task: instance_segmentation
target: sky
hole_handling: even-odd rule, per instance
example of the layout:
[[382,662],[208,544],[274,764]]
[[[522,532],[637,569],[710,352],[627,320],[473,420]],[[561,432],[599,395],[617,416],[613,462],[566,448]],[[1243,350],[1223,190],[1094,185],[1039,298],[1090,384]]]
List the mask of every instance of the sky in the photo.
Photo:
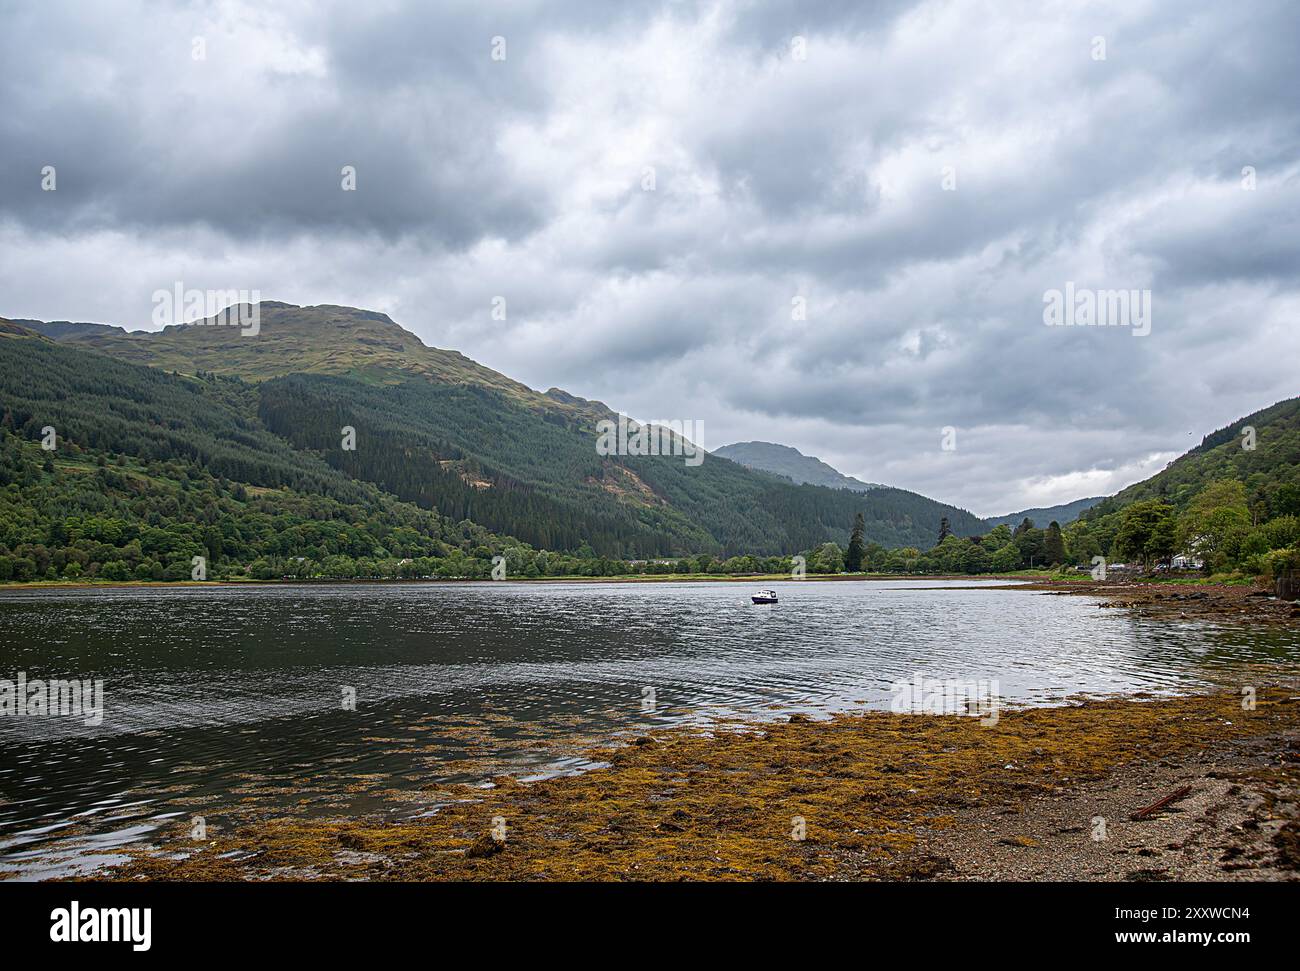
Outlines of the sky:
[[[863,480],[908,488],[986,516],[1113,492],[1156,472],[1211,431],[1300,390],[1300,56],[1300,4],[1262,0],[1125,0],[1121,2],[527,2],[27,2],[0,1],[0,316],[97,321],[148,330],[158,289],[243,289],[295,304],[341,304],[385,312],[432,346],[450,347],[541,390],[556,386],[642,419],[698,421],[705,448],[754,439],[789,444]],[[1107,326],[1045,324],[1053,292],[1101,296]],[[1104,291],[1133,293],[1129,308],[1105,299]]]

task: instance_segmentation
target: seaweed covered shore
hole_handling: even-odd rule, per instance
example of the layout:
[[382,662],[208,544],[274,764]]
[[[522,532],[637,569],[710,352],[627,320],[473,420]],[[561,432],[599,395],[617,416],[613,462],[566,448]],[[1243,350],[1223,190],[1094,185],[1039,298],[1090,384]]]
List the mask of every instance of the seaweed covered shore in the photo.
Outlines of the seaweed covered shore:
[[[141,851],[110,875],[117,880],[530,880],[1215,879],[1295,879],[1300,856],[1296,801],[1300,783],[1300,697],[1280,686],[1257,688],[1253,706],[1233,693],[1184,698],[1107,700],[1005,712],[990,726],[976,718],[867,712],[815,722],[799,716],[782,723],[725,723],[708,732],[686,728],[668,730],[594,753],[609,766],[578,775],[527,783],[500,777],[493,787],[448,788],[445,807],[433,816],[403,822],[269,818],[197,843],[180,830],[159,849]],[[1166,802],[1137,820],[1134,814],[1164,798]]]
[[1052,593],[1089,596],[1100,599],[1099,607],[1127,609],[1135,615],[1170,620],[1201,620],[1217,622],[1280,624],[1284,625],[1300,623],[1300,602],[1279,599],[1268,586],[1253,584],[1192,583],[1162,582],[1140,579],[1112,579],[1104,581],[1067,580],[1037,580],[1018,588]]

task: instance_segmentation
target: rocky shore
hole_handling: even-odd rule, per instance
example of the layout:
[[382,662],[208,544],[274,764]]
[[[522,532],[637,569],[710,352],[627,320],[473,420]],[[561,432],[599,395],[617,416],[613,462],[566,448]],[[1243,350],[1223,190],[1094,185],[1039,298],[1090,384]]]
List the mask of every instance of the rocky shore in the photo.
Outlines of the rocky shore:
[[870,712],[825,720],[722,724],[708,733],[684,728],[640,737],[596,754],[609,765],[585,774],[530,783],[500,777],[492,788],[464,787],[446,790],[446,805],[434,816],[408,821],[265,819],[197,844],[181,830],[159,849],[141,852],[110,875],[117,880],[1063,880],[1296,879],[1300,862],[1300,698],[1285,686],[1258,687],[1253,708],[1236,693],[1172,699],[1092,700],[1061,707],[1006,711],[993,726],[974,718]]
[[1028,588],[1054,593],[1103,598],[1098,607],[1129,609],[1138,615],[1170,619],[1191,619],[1215,621],[1278,623],[1300,623],[1300,601],[1279,600],[1269,588],[1261,585],[1157,582],[1129,579],[1101,581],[1040,581],[1029,584]]

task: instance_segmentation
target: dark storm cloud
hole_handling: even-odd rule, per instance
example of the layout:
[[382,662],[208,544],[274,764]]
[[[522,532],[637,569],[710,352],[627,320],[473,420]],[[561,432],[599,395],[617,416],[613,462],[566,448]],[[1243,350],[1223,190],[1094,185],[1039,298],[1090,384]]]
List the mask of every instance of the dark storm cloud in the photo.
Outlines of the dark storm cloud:
[[[545,19],[524,6],[493,13],[471,6],[439,22],[431,9],[405,21],[400,10],[366,15],[365,5],[338,4],[287,24],[252,21],[264,40],[289,52],[248,50],[240,33],[209,22],[201,6],[179,7],[151,20],[148,6],[123,5],[133,18],[87,20],[81,3],[19,10],[0,43],[7,69],[0,81],[0,136],[6,145],[7,178],[0,185],[0,208],[26,222],[47,227],[208,225],[241,237],[323,230],[394,235],[417,232],[438,243],[461,247],[487,234],[512,237],[537,227],[547,216],[547,200],[517,182],[494,142],[501,126],[520,114],[545,110],[528,63]],[[42,194],[36,172],[54,164],[60,181],[57,195]],[[362,193],[340,190],[344,165],[355,166]],[[496,36],[506,37],[504,61],[489,56]],[[193,38],[203,38],[205,58],[193,58]]]
[[[893,482],[989,513],[1116,490],[1239,415],[1293,393],[1300,233],[1299,7],[1292,3],[1150,0],[1045,9],[1041,3],[797,2],[249,4],[123,3],[5,6],[0,41],[0,237],[5,314],[144,323],[149,292],[181,274],[301,303],[347,303],[384,311],[420,334],[543,388],[555,384],[642,416],[673,412],[707,421],[712,446],[734,438],[787,441],[867,480]],[[1070,281],[1081,287],[1151,289],[1152,332],[1044,326],[1043,294]],[[958,428],[958,451],[938,453],[939,428]],[[340,191],[341,166],[357,166],[358,192]],[[43,165],[58,167],[58,191],[39,191]],[[488,316],[496,295],[509,299],[508,320]],[[505,37],[506,61],[491,60],[493,37]],[[191,59],[193,37],[206,39],[207,60]]]

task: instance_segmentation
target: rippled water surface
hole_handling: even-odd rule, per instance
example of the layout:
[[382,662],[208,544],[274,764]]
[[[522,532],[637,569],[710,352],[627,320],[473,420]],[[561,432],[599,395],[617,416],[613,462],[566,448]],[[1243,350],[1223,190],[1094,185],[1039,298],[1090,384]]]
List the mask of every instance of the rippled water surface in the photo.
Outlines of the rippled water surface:
[[[996,679],[1007,701],[1042,705],[1084,692],[1179,691],[1240,680],[1244,668],[1295,672],[1300,643],[1297,631],[1144,621],[1085,598],[940,581],[806,582],[780,584],[778,606],[753,606],[748,585],[729,583],[352,585],[17,591],[0,594],[0,677],[103,679],[106,705],[102,724],[90,727],[75,717],[0,717],[0,874],[27,879],[102,865],[123,845],[185,831],[199,814],[211,830],[234,824],[242,815],[289,811],[333,815],[375,811],[416,814],[436,809],[440,783],[485,780],[502,772],[542,773],[581,769],[587,743],[690,719],[796,710],[823,712],[889,704],[891,683],[913,676]],[[356,710],[343,707],[345,688],[356,692]]]

